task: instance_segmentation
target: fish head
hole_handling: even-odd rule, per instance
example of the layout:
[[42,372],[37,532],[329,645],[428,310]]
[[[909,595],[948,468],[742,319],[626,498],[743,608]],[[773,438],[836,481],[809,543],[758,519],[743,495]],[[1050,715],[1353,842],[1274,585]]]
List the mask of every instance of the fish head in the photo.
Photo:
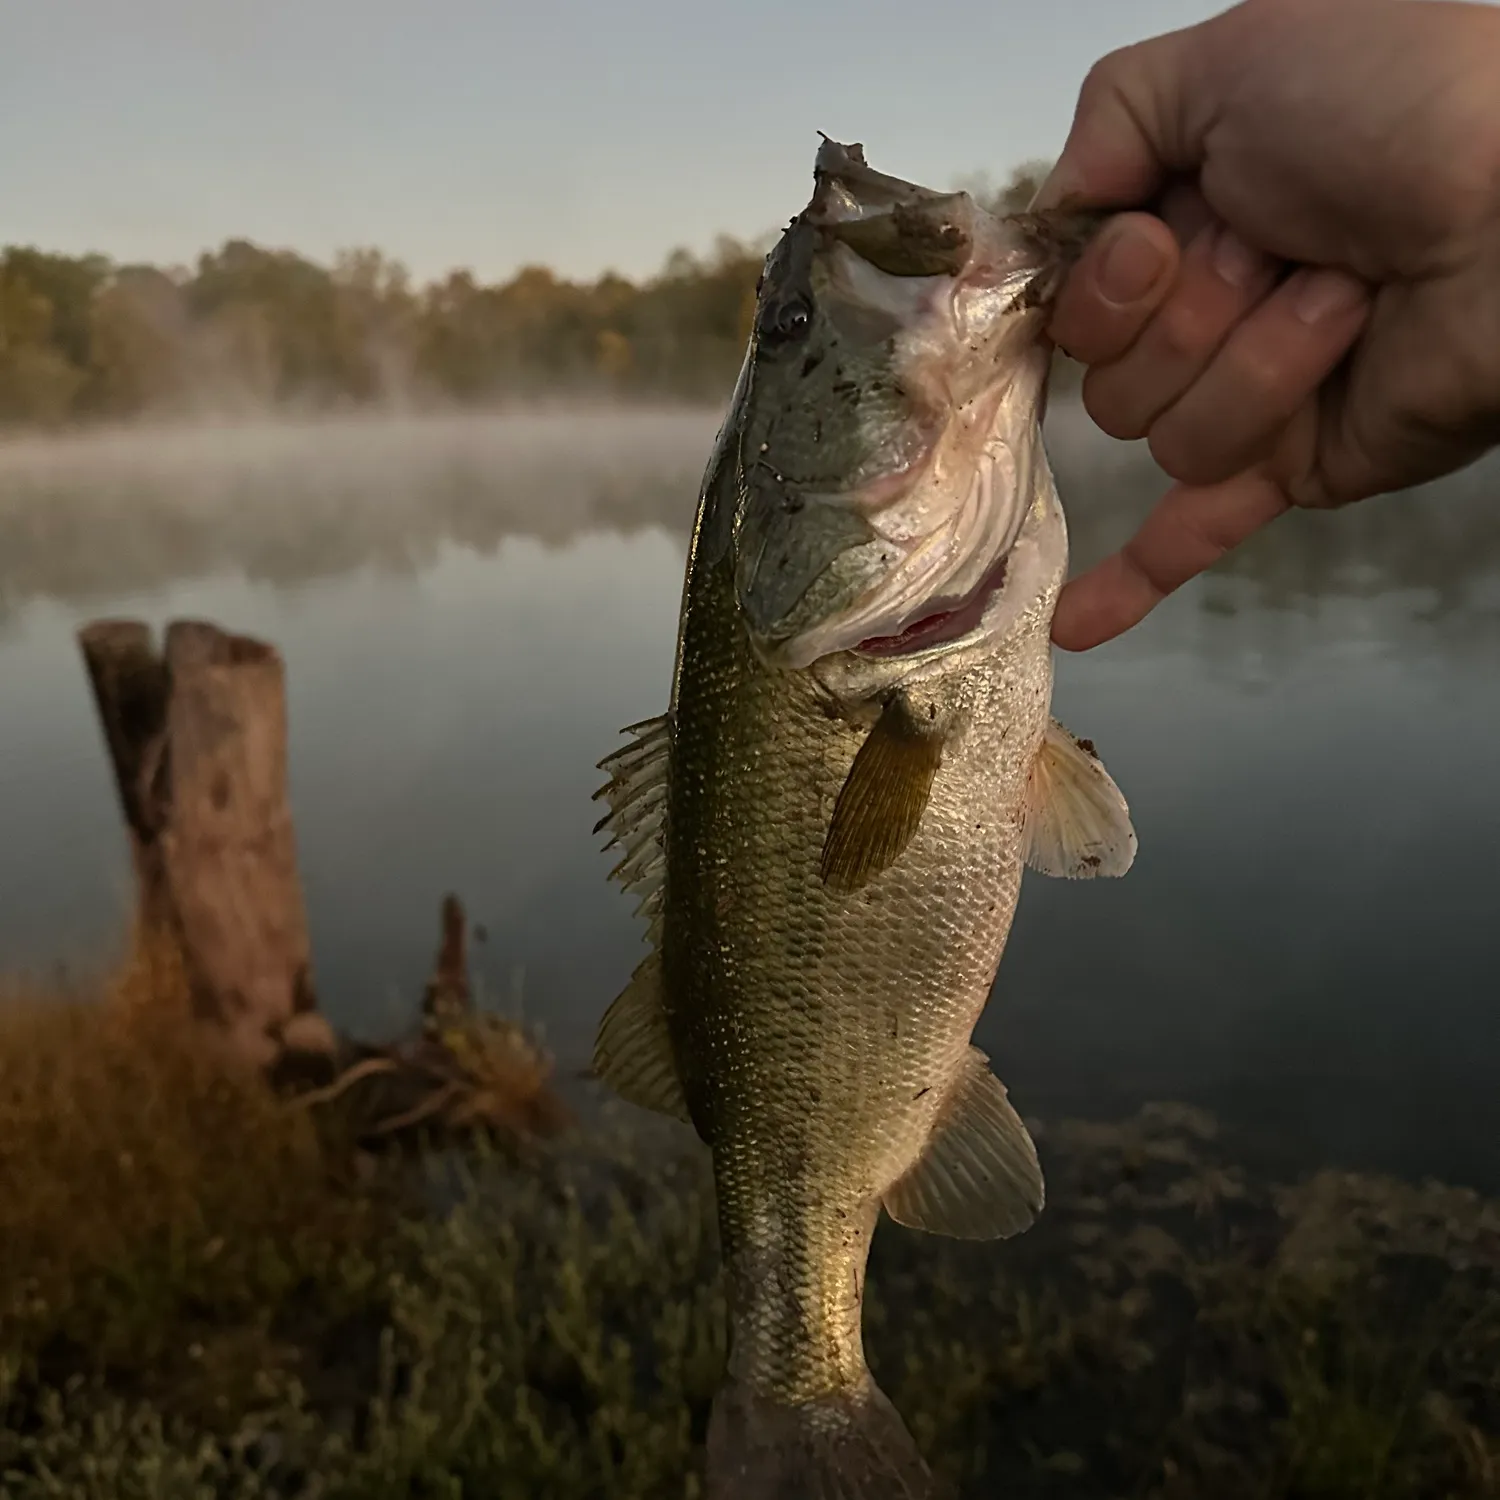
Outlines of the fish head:
[[989,214],[966,193],[933,191],[871,170],[860,149],[825,140],[817,158],[813,198],[785,231],[764,265],[736,420],[740,474],[734,534],[735,593],[748,634],[763,660],[795,670],[840,651],[927,649],[940,642],[942,619],[957,633],[1004,581],[1005,565],[1035,499],[1040,423],[1052,348],[1044,334],[1048,304],[1085,233],[1074,222]]

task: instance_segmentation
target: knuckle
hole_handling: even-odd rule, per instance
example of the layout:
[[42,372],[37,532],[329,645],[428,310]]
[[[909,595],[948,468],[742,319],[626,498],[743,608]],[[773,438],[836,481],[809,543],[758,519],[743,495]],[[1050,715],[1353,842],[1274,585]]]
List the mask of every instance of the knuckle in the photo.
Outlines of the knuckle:
[[1284,350],[1256,339],[1230,346],[1225,352],[1225,383],[1232,388],[1244,422],[1265,426],[1293,411],[1311,393],[1309,383],[1298,379],[1295,365]]
[[1103,100],[1113,97],[1118,91],[1122,58],[1126,49],[1120,49],[1105,55],[1094,63],[1086,73],[1079,91],[1079,102],[1081,107],[1095,107]]
[[1216,445],[1211,437],[1204,441],[1197,431],[1195,424],[1175,421],[1169,416],[1150,430],[1148,448],[1157,465],[1170,477],[1180,483],[1199,485],[1214,483],[1234,472],[1236,466],[1221,445]]
[[1313,510],[1334,509],[1350,503],[1357,497],[1350,495],[1340,495],[1330,491],[1323,475],[1315,469],[1292,476],[1284,482],[1284,489],[1293,505],[1299,508]]
[[1085,410],[1094,422],[1106,435],[1121,441],[1134,441],[1146,436],[1150,418],[1139,399],[1136,383],[1132,381],[1128,370],[1118,365],[1091,370],[1084,378],[1082,395]]
[[1153,338],[1162,354],[1173,361],[1197,360],[1212,351],[1220,336],[1220,331],[1186,298],[1178,296],[1168,300],[1157,313],[1153,323]]

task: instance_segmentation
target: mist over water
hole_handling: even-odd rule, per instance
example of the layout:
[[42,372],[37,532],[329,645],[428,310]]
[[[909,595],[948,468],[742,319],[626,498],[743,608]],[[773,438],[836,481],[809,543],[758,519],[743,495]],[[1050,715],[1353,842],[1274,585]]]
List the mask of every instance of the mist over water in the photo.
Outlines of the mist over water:
[[[341,1025],[372,1034],[390,1030],[415,1005],[435,942],[438,899],[453,888],[490,935],[474,956],[492,999],[539,1018],[565,1065],[585,1057],[596,1020],[639,956],[639,932],[593,838],[595,762],[618,742],[617,729],[665,706],[688,526],[717,411],[596,409],[122,429],[73,438],[0,441],[0,952],[9,968],[101,959],[117,939],[130,894],[124,841],[73,630],[98,615],[199,616],[274,641],[288,660],[294,802],[323,1003]],[[1495,1003],[1490,847],[1500,838],[1500,792],[1489,769],[1500,720],[1500,465],[1485,464],[1421,493],[1374,500],[1340,516],[1290,516],[1117,643],[1058,662],[1058,717],[1094,740],[1132,805],[1142,852],[1125,881],[1075,885],[1029,877],[995,996],[977,1034],[1024,1113],[1120,1114],[1146,1098],[1189,1098],[1302,1162],[1373,1165],[1500,1186],[1500,1006]],[[1118,545],[1166,483],[1139,445],[1111,444],[1064,402],[1048,425],[1078,568]]]

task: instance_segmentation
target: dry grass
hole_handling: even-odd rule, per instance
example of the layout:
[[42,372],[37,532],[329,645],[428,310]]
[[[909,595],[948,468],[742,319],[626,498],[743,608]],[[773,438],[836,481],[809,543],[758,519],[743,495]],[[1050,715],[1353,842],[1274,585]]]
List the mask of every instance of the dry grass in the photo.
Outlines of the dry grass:
[[520,1026],[509,1019],[476,1013],[440,1030],[436,1039],[452,1066],[448,1111],[451,1127],[457,1130],[482,1129],[521,1137],[552,1134],[568,1123],[570,1117],[554,1093],[552,1060]]
[[[400,1495],[698,1500],[702,1432],[725,1354],[711,1193],[701,1150],[639,1145],[623,1107],[605,1111],[598,1131],[515,1159],[471,1154],[442,1214],[407,1190],[434,1183],[435,1162],[395,1154],[364,1176],[316,1111],[282,1102],[196,1040],[171,960],[145,955],[97,994],[0,1001],[0,1492],[9,1500],[395,1500]],[[1008,1245],[967,1245],[882,1227],[871,1263],[866,1328],[876,1372],[935,1465],[963,1497],[1174,1500],[1488,1500],[1500,1469],[1500,1206],[1456,1190],[1323,1173],[1291,1192],[1246,1177],[1200,1115],[1161,1109],[1122,1124],[1059,1127],[1041,1134],[1050,1206],[1033,1231]],[[537,1078],[540,1055],[478,1021],[461,1046],[443,1037],[490,1119]]]
[[132,1363],[176,1337],[184,1317],[211,1308],[215,1317],[252,1318],[308,1275],[320,1278],[367,1233],[376,1206],[359,1194],[340,1190],[332,1154],[307,1113],[289,1109],[256,1077],[239,1070],[188,1023],[185,984],[171,952],[139,949],[94,995],[40,996],[14,992],[0,1004],[0,1235],[6,1273],[0,1284],[0,1327],[43,1360],[60,1348],[85,1349],[100,1370],[127,1356]]

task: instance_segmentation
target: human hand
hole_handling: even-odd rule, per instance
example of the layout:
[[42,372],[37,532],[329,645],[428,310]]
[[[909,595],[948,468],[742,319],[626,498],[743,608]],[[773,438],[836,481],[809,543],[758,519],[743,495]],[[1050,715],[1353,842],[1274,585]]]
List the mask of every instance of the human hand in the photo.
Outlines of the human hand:
[[1069,277],[1052,318],[1053,339],[1088,366],[1083,402],[1098,426],[1117,438],[1143,438],[1175,485],[1124,550],[1065,588],[1053,623],[1054,640],[1067,649],[1086,649],[1128,629],[1171,592],[1291,506],[1333,507],[1449,473],[1500,440],[1500,8],[1429,0],[1250,0],[1217,18],[1105,57],[1085,81],[1069,140],[1036,205],[1134,209],[1109,222]]

